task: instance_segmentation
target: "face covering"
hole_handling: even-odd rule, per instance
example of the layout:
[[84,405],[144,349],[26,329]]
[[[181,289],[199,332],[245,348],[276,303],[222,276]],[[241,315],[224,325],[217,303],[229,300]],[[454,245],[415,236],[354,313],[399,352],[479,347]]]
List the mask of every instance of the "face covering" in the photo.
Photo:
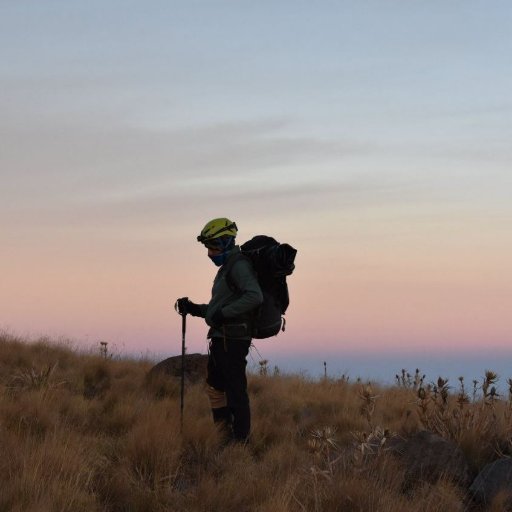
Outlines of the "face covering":
[[215,265],[219,267],[223,265],[227,259],[227,255],[234,245],[234,237],[227,237],[224,239],[218,239],[219,246],[223,249],[223,252],[217,255],[213,256],[209,256]]
[[209,256],[209,257],[213,262],[216,266],[220,267],[221,266],[225,263],[227,256],[227,251],[226,251],[222,253],[214,256]]

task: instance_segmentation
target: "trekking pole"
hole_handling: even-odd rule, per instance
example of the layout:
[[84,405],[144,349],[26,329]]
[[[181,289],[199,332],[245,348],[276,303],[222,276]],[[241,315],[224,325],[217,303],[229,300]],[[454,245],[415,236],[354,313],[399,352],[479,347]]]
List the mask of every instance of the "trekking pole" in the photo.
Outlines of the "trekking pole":
[[184,432],[183,431],[184,403],[185,379],[185,354],[186,348],[185,344],[186,326],[186,312],[184,313],[180,312],[178,306],[178,301],[175,305],[175,310],[179,313],[182,318],[182,342],[181,365],[181,379],[180,402],[180,433]]

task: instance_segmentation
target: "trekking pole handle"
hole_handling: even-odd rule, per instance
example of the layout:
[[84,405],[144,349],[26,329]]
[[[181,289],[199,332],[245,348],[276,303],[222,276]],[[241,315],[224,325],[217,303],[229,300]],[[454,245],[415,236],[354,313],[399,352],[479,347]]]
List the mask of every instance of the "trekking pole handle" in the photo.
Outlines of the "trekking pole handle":
[[180,315],[184,317],[187,315],[187,312],[181,312],[179,306],[179,301],[182,300],[188,300],[188,297],[184,297],[180,299],[177,299],[174,305],[174,308],[176,312]]

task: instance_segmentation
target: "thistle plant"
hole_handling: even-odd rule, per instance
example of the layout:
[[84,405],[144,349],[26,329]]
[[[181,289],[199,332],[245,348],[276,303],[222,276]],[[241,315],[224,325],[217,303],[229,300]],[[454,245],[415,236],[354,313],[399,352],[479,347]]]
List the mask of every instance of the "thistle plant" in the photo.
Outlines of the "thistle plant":
[[416,368],[414,376],[411,375],[406,369],[402,369],[401,374],[396,374],[395,377],[398,386],[409,389],[418,390],[423,384],[426,376],[421,374],[420,369]]
[[476,380],[471,381],[473,382],[473,386],[472,401],[474,404],[476,401],[478,389],[478,380],[474,379]]
[[104,341],[99,341],[100,345],[99,349],[100,355],[102,358],[107,359],[108,357],[108,342]]
[[489,370],[485,370],[484,380],[482,386],[482,390],[485,403],[492,404],[495,400],[499,398],[496,388],[494,384],[496,384],[499,378],[497,374]]
[[350,379],[349,375],[343,373],[337,381],[339,383],[344,384],[348,384]]
[[417,404],[421,412],[420,416],[425,416],[427,413],[430,402],[431,404],[432,398],[431,393],[432,389],[430,385],[427,385],[425,388],[422,384],[417,391]]
[[409,388],[412,387],[412,378],[410,373],[408,373],[406,369],[402,369],[400,375],[396,374],[395,379],[396,377],[397,383],[398,385],[405,388]]
[[425,374],[421,375],[420,370],[416,367],[413,385],[413,389],[416,390],[423,386],[424,378],[425,380]]
[[311,437],[308,443],[309,447],[315,452],[321,453],[325,455],[329,455],[332,450],[339,449],[335,438],[336,428],[327,426],[326,426],[311,431]]
[[362,400],[361,413],[365,418],[372,429],[372,418],[375,408],[375,402],[379,395],[374,395],[373,389],[370,382],[366,385],[361,387],[359,394],[359,398]]
[[464,384],[464,377],[460,376],[458,379],[460,383],[460,387],[459,392],[457,396],[457,403],[459,407],[460,410],[462,411],[465,405],[469,404],[470,400],[468,395],[466,392]]
[[[448,399],[450,386],[448,385],[449,379],[444,379],[441,377],[439,377],[436,384],[433,387],[434,396],[434,400],[439,407],[444,410],[448,403]],[[439,402],[438,397],[442,400]]]
[[368,455],[375,455],[385,444],[387,439],[396,435],[388,430],[377,426],[370,433],[362,432],[353,432],[351,433],[355,440],[357,448],[356,460],[358,459],[363,460]]
[[310,468],[313,474],[323,474],[323,476],[331,477],[334,473],[335,466],[339,459],[339,457],[335,458],[334,456],[339,450],[335,435],[337,428],[326,426],[311,431],[310,438],[308,441],[308,446],[315,456],[317,460],[317,464]]
[[422,383],[417,392],[417,404],[419,409],[418,413],[421,421],[426,428],[442,435],[448,435],[449,430],[449,414],[447,416],[449,391],[448,380],[439,377],[436,384],[433,383],[425,386]]

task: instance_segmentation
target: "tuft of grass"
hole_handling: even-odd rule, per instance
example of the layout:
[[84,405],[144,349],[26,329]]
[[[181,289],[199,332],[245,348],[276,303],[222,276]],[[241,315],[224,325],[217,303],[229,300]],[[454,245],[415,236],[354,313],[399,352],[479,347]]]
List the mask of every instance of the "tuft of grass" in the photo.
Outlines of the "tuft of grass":
[[93,360],[85,367],[83,381],[83,394],[85,398],[90,399],[98,397],[103,397],[110,388],[111,386],[111,369],[108,362],[100,359],[101,360]]

